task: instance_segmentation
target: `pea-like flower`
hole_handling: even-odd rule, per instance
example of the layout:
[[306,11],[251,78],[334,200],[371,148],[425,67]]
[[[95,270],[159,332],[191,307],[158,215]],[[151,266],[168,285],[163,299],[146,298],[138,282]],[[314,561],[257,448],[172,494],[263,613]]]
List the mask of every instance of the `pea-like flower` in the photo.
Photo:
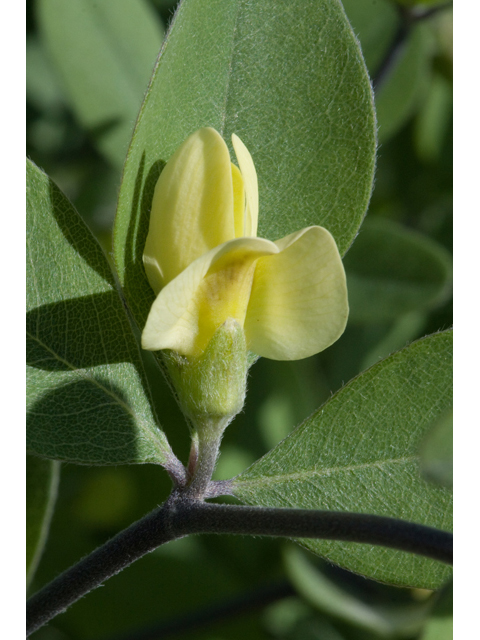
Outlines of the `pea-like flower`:
[[340,337],[344,330],[348,314],[347,290],[343,265],[333,237],[327,230],[319,226],[308,227],[274,242],[256,237],[259,205],[257,177],[253,161],[246,147],[236,135],[231,136],[239,167],[231,162],[228,149],[222,137],[213,128],[202,128],[189,136],[167,163],[158,180],[153,199],[149,230],[143,258],[148,280],[157,296],[150,311],[142,337],[142,348],[152,351],[170,349],[184,356],[196,358],[203,353],[215,332],[230,318],[243,327],[247,348],[258,355],[275,360],[295,360],[310,356],[325,349]]

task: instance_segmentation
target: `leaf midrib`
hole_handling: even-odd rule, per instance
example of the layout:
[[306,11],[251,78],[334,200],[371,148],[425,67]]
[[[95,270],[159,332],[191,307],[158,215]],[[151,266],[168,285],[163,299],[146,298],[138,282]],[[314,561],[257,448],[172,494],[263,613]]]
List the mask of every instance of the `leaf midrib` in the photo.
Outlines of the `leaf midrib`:
[[337,466],[319,470],[315,469],[292,473],[270,476],[264,475],[257,479],[251,480],[242,480],[241,478],[233,483],[237,486],[248,486],[252,487],[291,481],[296,480],[311,479],[312,477],[328,477],[332,475],[372,468],[382,468],[391,464],[405,464],[414,462],[418,460],[418,456],[412,456],[383,460],[380,462],[371,462],[360,464],[341,467]]

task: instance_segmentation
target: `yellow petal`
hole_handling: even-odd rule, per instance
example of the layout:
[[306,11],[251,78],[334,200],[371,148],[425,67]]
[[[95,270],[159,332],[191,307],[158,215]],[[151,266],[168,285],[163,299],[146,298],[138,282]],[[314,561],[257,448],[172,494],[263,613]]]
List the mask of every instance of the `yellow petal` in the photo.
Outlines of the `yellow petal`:
[[227,146],[219,134],[213,128],[203,128],[192,134],[177,150],[165,166],[156,185],[150,218],[150,224],[144,254],[145,269],[150,283],[156,292],[180,273],[192,262],[213,248],[235,237],[233,206],[233,192],[231,163]]
[[348,301],[344,268],[334,240],[330,233],[322,227],[314,226],[299,231],[275,243],[281,251],[277,254],[263,257],[257,261],[252,289],[244,327],[246,335],[248,348],[259,355],[276,360],[294,360],[308,357],[325,349],[341,336],[344,330],[348,315]]
[[142,336],[142,348],[149,350],[172,349],[183,355],[197,356],[204,350],[214,333],[229,317],[243,325],[249,299],[256,263],[259,257],[279,252],[277,245],[267,240],[252,238],[239,238],[223,244],[197,259],[176,278],[162,289],[151,308]]
[[232,141],[244,183],[245,187],[245,192],[246,204],[243,235],[254,237],[257,235],[259,202],[258,191],[258,182],[255,167],[251,156],[247,148],[237,135],[233,134]]
[[235,238],[244,237],[245,200],[245,194],[244,183],[241,172],[237,166],[232,163],[231,165],[232,171],[233,196],[234,204],[234,222]]

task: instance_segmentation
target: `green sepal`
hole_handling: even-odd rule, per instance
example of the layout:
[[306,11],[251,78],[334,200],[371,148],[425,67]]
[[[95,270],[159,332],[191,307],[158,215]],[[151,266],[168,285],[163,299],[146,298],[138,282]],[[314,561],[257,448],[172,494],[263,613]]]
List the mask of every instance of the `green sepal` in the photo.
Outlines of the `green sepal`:
[[243,408],[246,391],[246,379],[249,366],[248,354],[243,329],[234,319],[227,319],[216,331],[202,355],[196,358],[183,356],[173,350],[165,350],[162,354],[171,380],[177,394],[179,405],[201,438],[208,425],[219,424],[226,426]]

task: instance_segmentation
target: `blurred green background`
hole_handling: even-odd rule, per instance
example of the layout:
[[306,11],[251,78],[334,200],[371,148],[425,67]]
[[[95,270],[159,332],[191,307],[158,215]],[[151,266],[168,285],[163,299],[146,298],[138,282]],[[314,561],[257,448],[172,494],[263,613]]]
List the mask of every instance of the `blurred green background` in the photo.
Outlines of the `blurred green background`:
[[[300,362],[286,363],[260,360],[251,370],[246,408],[225,433],[216,478],[231,478],[269,450],[341,386],[371,364],[419,337],[451,326],[452,160],[452,9],[440,2],[426,2],[413,9],[420,12],[442,7],[405,28],[405,15],[390,0],[344,0],[343,5],[362,47],[375,90],[379,127],[379,146],[375,186],[367,219],[345,260],[351,307],[350,321],[343,337],[325,352]],[[238,638],[321,639],[416,638],[441,640],[450,636],[450,588],[439,594],[387,587],[337,569],[278,540],[204,536],[176,541],[147,556],[86,597],[35,635],[39,640],[149,638],[233,639]],[[27,5],[27,155],[56,181],[80,212],[109,255],[111,250],[111,233],[123,161],[139,107],[176,2],[162,0],[83,0],[82,25],[75,21],[76,41],[65,24],[63,44],[52,22],[64,20],[53,0],[30,0]],[[108,468],[62,465],[58,499],[46,548],[31,587],[32,592],[124,527],[163,501],[171,488],[165,471],[151,465]],[[189,446],[188,430],[163,380],[157,377],[159,412],[172,448],[185,461]]]

